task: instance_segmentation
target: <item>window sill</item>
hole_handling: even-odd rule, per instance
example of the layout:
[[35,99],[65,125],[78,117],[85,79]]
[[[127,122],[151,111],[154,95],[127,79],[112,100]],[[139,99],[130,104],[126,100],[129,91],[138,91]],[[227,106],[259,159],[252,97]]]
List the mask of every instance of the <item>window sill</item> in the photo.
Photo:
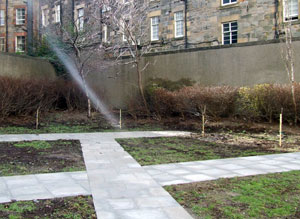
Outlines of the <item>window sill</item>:
[[175,41],[184,40],[184,36],[180,36],[182,37],[175,37],[170,40]]
[[235,8],[240,6],[238,2],[236,3],[234,3],[222,5],[218,8],[221,10],[230,9],[231,8]]
[[300,24],[300,22],[299,17],[297,20],[285,21],[284,20],[284,24],[288,24],[290,21],[292,26],[293,25]]
[[150,42],[151,45],[160,44],[163,42],[160,40],[154,40]]

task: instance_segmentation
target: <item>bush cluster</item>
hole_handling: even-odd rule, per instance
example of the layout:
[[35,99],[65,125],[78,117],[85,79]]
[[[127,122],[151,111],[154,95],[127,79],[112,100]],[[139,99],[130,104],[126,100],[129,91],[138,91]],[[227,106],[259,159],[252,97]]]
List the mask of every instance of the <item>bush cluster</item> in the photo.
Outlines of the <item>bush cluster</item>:
[[[294,121],[295,115],[291,92],[291,85],[267,84],[261,84],[250,87],[211,86],[186,86],[179,89],[172,90],[159,86],[155,87],[150,85],[150,93],[149,90],[149,86],[146,87],[146,92],[150,111],[158,118],[164,118],[172,116],[191,117],[200,117],[206,107],[206,115],[215,118],[238,117],[253,121],[269,121],[271,122],[279,119],[279,115],[282,109],[284,116],[284,121],[291,123]],[[300,119],[300,84],[295,84],[295,95],[298,108],[297,109],[297,115]],[[131,106],[131,110],[135,107]]]
[[60,79],[48,81],[50,80],[21,79],[6,77],[0,77],[0,117],[4,118],[8,116],[14,116],[33,115],[39,109],[44,112],[54,110],[81,110],[86,108],[86,100],[85,95],[71,82]]

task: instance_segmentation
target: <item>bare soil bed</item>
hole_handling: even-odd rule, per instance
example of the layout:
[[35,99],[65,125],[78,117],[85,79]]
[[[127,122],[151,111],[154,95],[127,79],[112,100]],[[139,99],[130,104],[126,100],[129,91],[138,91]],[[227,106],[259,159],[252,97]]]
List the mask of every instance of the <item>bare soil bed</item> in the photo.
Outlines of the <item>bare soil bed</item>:
[[0,142],[0,176],[22,175],[26,174],[47,173],[61,172],[74,171],[78,171],[85,170],[85,166],[81,149],[80,141],[70,140],[58,140],[56,141],[35,141],[13,142]]
[[24,201],[17,201],[9,203],[0,204],[0,218],[7,219],[11,219],[32,218],[36,219],[43,218],[76,218],[96,219],[96,214],[94,208],[93,201],[91,196],[80,196],[76,197],[72,197],[52,199],[46,200]]

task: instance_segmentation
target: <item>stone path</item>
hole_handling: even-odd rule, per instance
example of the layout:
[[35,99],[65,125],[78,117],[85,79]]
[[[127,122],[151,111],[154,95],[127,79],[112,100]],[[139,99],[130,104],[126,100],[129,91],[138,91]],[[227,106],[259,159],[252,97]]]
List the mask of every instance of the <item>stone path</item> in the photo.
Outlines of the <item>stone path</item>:
[[58,198],[68,196],[89,195],[91,194],[87,174],[86,172],[69,172],[67,173],[58,173],[44,174],[28,175],[20,176],[0,177],[0,203],[9,202],[13,200],[22,200],[45,199]]
[[291,153],[257,156],[223,159],[180,163],[172,164],[155,165],[151,166],[145,166],[144,168],[161,186],[169,185],[187,183],[225,178],[242,176],[246,176],[279,172],[284,172],[294,170],[300,170],[300,151],[295,153]]
[[77,139],[81,141],[87,172],[61,173],[5,177],[0,177],[0,203],[15,200],[43,199],[68,196],[92,194],[98,218],[141,219],[156,218],[184,219],[192,217],[160,186],[201,181],[227,177],[244,176],[294,170],[300,170],[300,153],[294,153],[248,157],[203,161],[148,166],[142,167],[114,140],[116,138],[153,137],[190,135],[186,132],[117,132],[115,133],[60,134],[30,135],[0,135],[0,141],[48,140],[69,139]]
[[0,136],[0,141],[48,140],[69,139],[77,139],[81,141],[82,149],[95,208],[98,218],[141,219],[155,218],[156,219],[187,219],[192,218],[154,179],[116,142],[114,138],[151,137],[174,136],[180,135],[185,136],[190,134],[186,132],[117,132],[115,133],[97,133],[75,134],[55,134],[33,135],[10,135]]

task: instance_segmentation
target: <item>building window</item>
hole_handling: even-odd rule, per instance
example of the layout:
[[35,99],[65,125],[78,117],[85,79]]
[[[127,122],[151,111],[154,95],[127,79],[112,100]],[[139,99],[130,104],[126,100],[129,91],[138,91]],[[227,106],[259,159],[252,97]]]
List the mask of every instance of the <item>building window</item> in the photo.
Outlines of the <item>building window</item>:
[[299,8],[298,4],[298,0],[284,0],[283,3],[284,9],[283,14],[284,12],[284,17],[285,21],[298,20]]
[[55,8],[55,19],[56,23],[60,23],[61,19],[61,15],[60,17],[61,13],[61,10],[60,5],[56,5]]
[[238,39],[238,25],[237,21],[232,21],[234,22],[223,23],[223,43],[224,45],[228,44],[232,44],[237,43]]
[[25,23],[25,9],[23,8],[19,8],[17,9],[16,10],[16,25],[24,25]]
[[84,27],[84,8],[80,8],[77,10],[78,16],[77,21],[77,25],[78,31],[82,31]]
[[46,19],[46,13],[47,13],[45,9],[43,9],[42,12],[42,24],[44,27],[47,26]]
[[175,26],[175,38],[182,37],[184,36],[184,20],[183,11],[179,11],[181,12],[177,12],[174,14]]
[[151,41],[159,40],[159,18],[158,16],[156,17],[152,17],[151,20]]
[[129,25],[129,20],[125,20],[122,25],[123,27],[123,37],[122,35],[123,42],[127,42],[127,37],[129,33],[128,30],[129,32],[130,26],[129,28],[130,23]]
[[222,0],[222,5],[226,5],[233,4],[237,3],[237,0]]
[[5,11],[4,10],[0,10],[0,26],[4,26],[5,24]]
[[5,52],[5,38],[1,37],[0,38],[0,52]]
[[18,52],[22,53],[25,52],[25,44],[26,46],[25,40],[25,36],[17,36],[16,39],[15,51]]
[[107,25],[103,24],[102,33],[102,42],[106,43],[108,40],[108,29]]

